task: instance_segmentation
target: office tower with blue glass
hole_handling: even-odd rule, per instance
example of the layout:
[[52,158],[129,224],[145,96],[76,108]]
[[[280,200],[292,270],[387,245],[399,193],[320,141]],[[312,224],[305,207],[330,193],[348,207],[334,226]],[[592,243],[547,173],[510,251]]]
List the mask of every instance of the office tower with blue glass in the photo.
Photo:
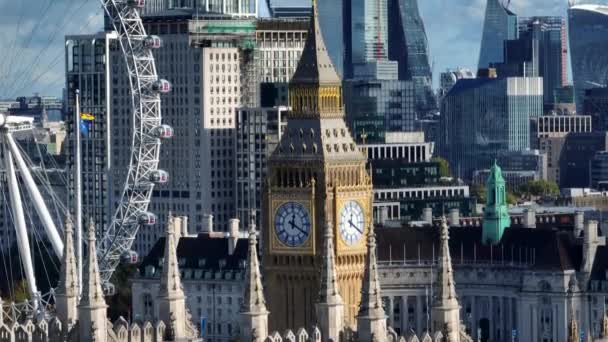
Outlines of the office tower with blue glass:
[[486,168],[499,153],[528,150],[530,146],[530,120],[541,116],[543,112],[543,80],[539,77],[518,77],[498,78],[487,77],[474,79],[461,79],[452,87],[442,101],[440,129],[440,153],[449,161],[454,173],[462,178],[469,178],[475,170]]
[[569,38],[571,53],[573,80],[575,91],[575,99],[577,111],[582,114],[584,101],[585,90],[600,87],[606,87],[608,83],[608,6],[588,4],[580,4],[572,6],[568,9],[569,31]]
[[388,59],[398,62],[399,80],[410,80],[414,82],[416,91],[416,109],[420,117],[427,112],[432,111],[437,107],[432,88],[432,70],[429,55],[428,42],[425,27],[418,6],[418,0],[388,0]]
[[543,77],[544,95],[544,101],[545,105],[550,105],[554,103],[554,94],[567,84],[567,54],[566,31],[566,23],[564,17],[554,16],[542,16],[538,17],[519,18],[519,39],[528,41],[537,42],[538,52],[538,76]]
[[515,40],[518,36],[518,24],[517,15],[507,8],[507,3],[503,3],[503,0],[487,0],[484,24],[479,58],[478,69],[488,68],[493,63],[500,63],[504,62],[504,42],[508,40]]

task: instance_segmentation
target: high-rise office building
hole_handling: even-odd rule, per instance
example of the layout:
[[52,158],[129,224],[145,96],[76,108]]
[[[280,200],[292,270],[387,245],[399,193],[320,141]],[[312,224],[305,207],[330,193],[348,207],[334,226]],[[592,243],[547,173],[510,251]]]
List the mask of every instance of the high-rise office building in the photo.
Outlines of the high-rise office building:
[[257,21],[256,34],[256,52],[259,57],[257,58],[259,79],[262,83],[282,83],[286,84],[294,73],[307,37],[308,23],[308,19],[261,19]]
[[296,69],[307,37],[309,21],[295,18],[274,18],[258,20],[256,31],[256,61],[258,77],[261,82],[259,103],[255,106],[245,106],[238,108],[234,139],[235,155],[235,201],[236,217],[240,219],[242,230],[248,231],[250,223],[250,213],[256,210],[256,225],[261,228],[261,208],[262,188],[267,177],[267,159],[274,150],[281,136],[282,128],[286,123],[285,113],[288,109],[288,83]]
[[254,107],[256,108],[243,107],[238,109],[234,144],[235,148],[235,199],[236,217],[240,220],[242,229],[246,232],[251,222],[250,214],[255,210],[256,214],[256,226],[261,227],[261,206],[263,195],[263,189],[267,176],[267,161],[279,142],[286,122],[287,107],[265,108]]
[[363,1],[350,1],[351,20],[352,62],[354,66],[364,64],[378,60],[386,60],[388,55],[387,50],[388,45],[387,18],[387,4],[386,0],[367,0]]
[[[201,231],[208,222],[205,215],[213,215],[216,231],[226,230],[228,221],[235,216],[234,199],[234,132],[237,108],[247,104],[250,85],[248,72],[255,61],[252,51],[255,44],[255,19],[213,15],[194,16],[191,12],[179,15],[163,15],[144,17],[144,24],[148,33],[160,36],[163,41],[163,47],[155,51],[158,73],[172,83],[172,92],[163,96],[162,109],[163,122],[173,127],[175,131],[174,138],[163,143],[160,158],[160,168],[170,173],[170,180],[167,184],[156,187],[153,192],[150,210],[159,216],[158,225],[140,232],[133,248],[143,256],[162,234],[169,212],[190,217],[191,231]],[[130,153],[128,149],[130,136],[129,103],[126,80],[118,72],[113,77],[114,127],[113,131],[118,142],[113,146],[116,169],[113,176],[116,185],[125,179],[121,171],[129,161]],[[115,56],[114,65],[121,56]]]
[[386,132],[406,132],[415,130],[416,112],[414,106],[415,91],[413,82],[396,80],[349,80],[344,83],[344,97],[347,122],[356,141],[360,143],[384,143]]
[[511,40],[518,38],[518,30],[517,15],[509,10],[505,5],[502,0],[487,0],[483,31],[478,65],[478,69],[488,68],[493,63],[500,63],[504,62],[504,41]]
[[440,137],[440,149],[442,156],[446,157],[456,175],[467,178],[477,169],[485,169],[501,151],[523,151],[530,148],[530,120],[543,114],[543,91],[542,78],[512,77],[514,78],[491,78],[461,79],[450,90],[442,102]]
[[399,79],[406,80],[418,77],[432,79],[432,72],[429,57],[428,44],[426,32],[423,21],[418,8],[418,0],[388,0],[388,56],[390,60],[394,60],[399,62]]
[[568,9],[569,25],[569,40],[570,44],[573,80],[575,91],[575,99],[577,111],[583,115],[583,106],[585,90],[598,87],[605,87],[608,83],[608,6],[602,5],[581,4],[572,6]]
[[588,133],[592,132],[592,117],[585,115],[547,115],[539,117],[536,121],[536,133],[534,138],[538,140],[538,150],[547,156],[547,179],[560,184],[560,160],[564,144],[567,136],[571,133]]
[[388,0],[388,58],[392,61],[398,61],[398,79],[403,80],[410,80],[414,82],[415,92],[415,105],[420,117],[437,108],[437,104],[432,87],[432,70],[430,61],[426,31],[418,6],[418,0]]
[[555,92],[560,92],[566,84],[566,71],[567,51],[565,25],[565,20],[561,17],[548,17],[534,17],[520,18],[518,26],[518,38],[504,41],[504,54],[502,62],[492,62],[489,66],[496,68],[498,77],[543,77],[544,98],[545,112],[556,110]]
[[[82,192],[83,218],[94,220],[98,227],[104,227],[109,224],[114,207],[111,203],[109,195],[112,191],[111,171],[114,159],[111,147],[116,143],[113,138],[114,134],[114,123],[117,119],[113,117],[113,103],[109,101],[112,87],[111,80],[115,76],[114,71],[108,61],[111,54],[119,48],[116,33],[101,32],[96,34],[65,36],[67,112],[66,122],[69,134],[67,141],[65,153],[68,157],[68,166],[70,182],[70,193],[73,194],[74,134],[75,92],[80,90],[80,105],[81,113],[91,114],[95,119],[87,123],[88,131],[81,139],[82,169]],[[124,183],[117,186],[116,191],[121,191]],[[124,145],[131,147],[130,141]]]
[[211,13],[224,14],[238,16],[253,16],[257,17],[258,9],[258,0],[147,0],[145,6],[142,10],[142,14],[147,16],[152,15],[167,14],[172,10],[193,10],[199,13]]
[[[336,70],[341,77],[347,78],[344,73],[347,66],[346,58],[345,54],[348,54],[348,42],[345,41],[350,28],[350,20],[346,10],[351,0],[333,0],[329,1],[320,1],[316,3],[319,8],[319,20],[322,27],[327,28],[323,32],[323,37],[326,42],[329,55]],[[272,18],[289,19],[296,19],[309,18],[312,12],[312,0],[264,0],[267,4]]]
[[309,18],[311,14],[311,0],[264,0],[266,3],[269,10],[269,14],[274,18]]
[[592,88],[585,91],[583,106],[583,112],[592,117],[594,131],[608,131],[608,87],[603,87],[601,88]]
[[459,79],[472,79],[476,77],[476,73],[469,69],[465,68],[458,68],[450,70],[449,69],[441,73],[440,78],[440,83],[439,96],[442,97],[446,95],[449,91],[456,83]]

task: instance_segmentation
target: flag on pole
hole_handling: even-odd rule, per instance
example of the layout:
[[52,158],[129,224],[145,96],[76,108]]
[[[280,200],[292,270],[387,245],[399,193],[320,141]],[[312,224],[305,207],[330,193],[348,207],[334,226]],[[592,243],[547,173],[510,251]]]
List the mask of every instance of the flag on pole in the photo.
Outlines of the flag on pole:
[[89,132],[91,124],[95,119],[95,116],[90,113],[81,113],[80,116],[80,130],[82,135],[86,137],[88,137]]

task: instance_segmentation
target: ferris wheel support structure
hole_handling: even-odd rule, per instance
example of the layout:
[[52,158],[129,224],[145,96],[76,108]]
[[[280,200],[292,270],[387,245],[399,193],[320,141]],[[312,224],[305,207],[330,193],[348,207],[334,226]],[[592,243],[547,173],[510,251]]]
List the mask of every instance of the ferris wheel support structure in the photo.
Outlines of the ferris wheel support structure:
[[[130,164],[123,191],[113,218],[101,238],[98,251],[101,279],[107,291],[112,292],[110,280],[124,253],[130,252],[132,244],[141,224],[156,224],[156,215],[147,212],[153,188],[156,182],[166,182],[166,173],[158,169],[161,139],[171,137],[173,130],[168,126],[161,125],[160,93],[170,92],[170,85],[167,81],[159,79],[152,50],[160,47],[160,39],[155,36],[148,36],[139,15],[139,9],[144,7],[144,0],[100,0],[111,23],[118,36],[118,40],[123,54],[131,92],[133,128]],[[160,171],[165,177],[158,177]]]
[[36,283],[31,255],[29,239],[26,228],[24,211],[22,204],[22,200],[18,184],[12,153],[5,146],[4,151],[4,161],[7,173],[7,178],[9,190],[9,195],[15,227],[15,232],[18,248],[23,264],[24,271],[29,293],[32,299],[35,299],[39,294]]

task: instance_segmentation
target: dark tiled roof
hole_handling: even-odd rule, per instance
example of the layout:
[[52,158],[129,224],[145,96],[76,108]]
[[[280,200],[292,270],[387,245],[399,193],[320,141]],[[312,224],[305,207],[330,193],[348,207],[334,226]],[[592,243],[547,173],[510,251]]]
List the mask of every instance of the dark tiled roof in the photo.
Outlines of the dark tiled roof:
[[[492,246],[482,245],[482,227],[452,227],[450,231],[450,250],[453,262],[457,266],[463,259],[465,263],[475,260],[480,263],[527,265],[534,269],[543,270],[561,270],[578,269],[581,263],[582,247],[574,242],[567,232],[554,229],[507,228],[499,244]],[[378,257],[380,261],[402,261],[405,252],[406,260],[414,261],[419,258],[423,261],[428,261],[436,257],[439,250],[439,227],[416,227],[414,228],[377,228],[378,244]]]
[[[242,270],[243,262],[247,260],[248,244],[247,239],[240,239],[233,254],[229,256],[228,249],[228,240],[225,238],[211,238],[206,235],[200,235],[196,237],[182,237],[179,241],[177,249],[177,254],[178,260],[185,259],[185,264],[179,266],[182,269],[200,269],[198,260],[205,259],[205,263],[203,269],[210,271],[216,271],[220,269],[220,260],[226,260],[221,270]],[[140,272],[143,272],[147,266],[151,265],[155,267],[159,267],[159,262],[164,256],[165,238],[160,238],[153,247],[150,252],[143,260],[140,266]]]
[[477,88],[489,83],[499,80],[498,78],[494,78],[482,77],[484,78],[465,79],[461,79],[457,81],[455,85],[451,88],[446,96],[454,95],[466,90],[473,89]]
[[608,280],[606,273],[608,270],[608,246],[600,246],[597,251],[593,266],[592,268],[591,279],[602,280]]

